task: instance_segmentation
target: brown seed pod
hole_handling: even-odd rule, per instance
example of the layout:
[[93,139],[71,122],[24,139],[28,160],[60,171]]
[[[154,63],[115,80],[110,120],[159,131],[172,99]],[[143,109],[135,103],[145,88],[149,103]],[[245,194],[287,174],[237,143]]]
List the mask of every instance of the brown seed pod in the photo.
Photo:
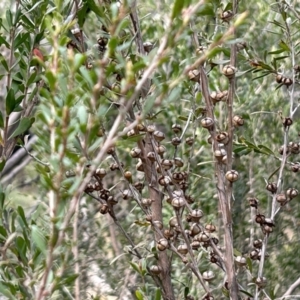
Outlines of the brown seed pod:
[[153,136],[156,141],[159,142],[160,142],[165,139],[165,134],[161,131],[156,130],[156,131],[153,132]]
[[147,129],[145,125],[141,123],[139,123],[138,125],[137,123],[136,129],[141,132],[143,132],[147,131]]
[[208,282],[212,281],[215,277],[214,273],[211,271],[207,271],[202,274],[203,280],[207,281]]
[[282,145],[278,150],[279,154],[282,155],[284,154],[284,151],[286,147],[286,155],[287,154],[291,153],[290,152],[290,147],[289,146],[285,147],[286,146]]
[[111,195],[107,198],[107,203],[110,205],[114,205],[118,204],[118,199]]
[[184,164],[183,160],[179,157],[175,157],[174,159],[174,163],[176,167],[183,167],[184,165]]
[[289,78],[285,77],[283,77],[281,82],[282,84],[287,86],[287,87],[293,84],[293,80]]
[[280,193],[276,195],[276,201],[282,205],[286,204],[287,202],[287,198],[285,194],[286,193]]
[[165,229],[163,233],[164,237],[169,240],[170,239],[174,236],[175,232],[174,234],[174,230],[170,229]]
[[132,178],[132,173],[129,171],[125,171],[124,174],[124,178],[130,181]]
[[226,179],[231,182],[233,182],[237,181],[239,176],[238,172],[234,170],[229,170],[231,171],[227,171],[225,175]]
[[110,155],[115,153],[115,147],[112,147],[108,148],[109,149],[105,152]]
[[291,200],[296,197],[297,197],[299,193],[297,189],[293,188],[289,188],[288,190],[287,188],[286,194],[290,201]]
[[194,240],[196,240],[200,242],[209,242],[210,237],[209,236],[209,232],[203,232],[199,233],[196,237],[195,235]]
[[116,163],[112,163],[110,166],[110,170],[112,171],[119,170],[119,165]]
[[224,132],[221,132],[216,135],[216,139],[218,143],[221,143],[225,145],[228,143],[229,139],[229,134],[227,132],[223,131]]
[[194,138],[192,137],[187,137],[185,142],[187,142],[185,143],[189,146],[192,146],[194,143]]
[[192,210],[189,214],[191,218],[192,221],[195,222],[199,222],[199,220],[203,217],[203,213],[202,210],[198,209],[193,209],[195,210]]
[[191,248],[194,250],[198,250],[199,249],[201,244],[200,243],[199,241],[193,241],[191,244]]
[[199,46],[196,50],[196,54],[199,55],[203,55],[205,52],[207,48],[204,46]]
[[222,72],[226,77],[230,79],[231,78],[233,78],[237,70],[234,66],[230,65],[225,65],[222,70]]
[[200,78],[200,72],[196,69],[192,70],[191,69],[188,73],[188,76],[191,81],[195,82],[199,82]]
[[172,125],[172,131],[176,134],[180,133],[182,130],[182,128],[180,124],[176,124],[176,123]]
[[258,260],[259,256],[259,251],[256,249],[255,249],[251,251],[249,255],[252,261],[253,260]]
[[162,271],[161,267],[156,265],[152,265],[150,268],[150,272],[155,275],[159,275]]
[[269,234],[269,233],[273,232],[273,227],[266,224],[264,224],[262,228],[262,229],[265,234]]
[[102,214],[107,214],[109,210],[109,208],[107,204],[101,204],[99,212]]
[[260,249],[262,248],[262,240],[260,239],[256,239],[258,240],[254,240],[253,245],[255,248]]
[[155,152],[149,152],[148,154],[147,152],[147,157],[151,162],[155,162],[156,161],[156,157]]
[[283,75],[279,74],[277,74],[275,78],[277,83],[282,83],[282,79],[284,78]]
[[168,176],[161,176],[158,181],[158,183],[162,186],[169,186],[167,185],[171,184],[171,178]]
[[101,179],[105,177],[107,173],[105,169],[103,168],[97,168],[95,172],[96,175],[101,178]]
[[192,196],[188,195],[185,195],[185,198],[188,204],[192,204],[196,201],[195,200]]
[[167,249],[169,245],[168,240],[164,238],[161,238],[157,243],[157,248],[159,251],[163,251]]
[[177,146],[181,144],[181,140],[180,137],[173,137],[171,141],[171,142],[173,146]]
[[124,200],[128,200],[128,199],[132,198],[132,194],[130,190],[128,189],[126,189],[122,191],[122,197]]
[[185,199],[183,197],[179,197],[177,198],[173,198],[171,202],[171,205],[174,207],[172,208],[179,209],[185,206]]
[[214,120],[212,118],[206,117],[201,120],[201,125],[202,127],[207,129],[211,128],[214,124]]
[[166,151],[166,147],[162,145],[158,145],[160,146],[156,147],[156,150],[158,154],[162,157],[163,157],[163,155]]
[[255,282],[258,287],[261,288],[262,288],[266,287],[267,283],[267,279],[264,277],[260,277],[256,278]]
[[227,10],[222,12],[220,18],[223,20],[221,21],[228,22],[233,18],[234,14],[232,10]]
[[134,158],[139,158],[141,154],[141,152],[142,152],[140,148],[136,147],[134,148],[130,151],[130,154],[133,159]]
[[136,170],[142,172],[144,172],[144,168],[143,164],[141,160],[140,159],[136,166]]
[[169,226],[172,227],[177,227],[178,225],[177,217],[175,216],[173,216],[169,221]]
[[147,132],[151,134],[155,132],[156,130],[156,129],[155,125],[148,125],[147,128]]
[[290,142],[288,147],[291,153],[294,154],[299,154],[300,152],[300,147],[299,143],[294,142]]
[[141,193],[144,187],[144,183],[138,181],[138,182],[133,183],[134,188],[135,187],[137,191]]
[[[153,227],[158,229],[161,230],[163,229],[163,223],[162,222],[158,220],[154,220],[153,222],[152,220],[152,225]],[[151,202],[154,202],[151,200],[150,198]]]
[[210,223],[211,224],[207,224],[206,223],[205,228],[206,231],[211,233],[216,231],[216,226]]
[[222,149],[216,150],[214,152],[215,157],[218,161],[222,161],[223,157],[227,155],[227,153],[225,149],[221,148]]
[[132,129],[127,132],[127,137],[131,137],[136,135],[136,133],[134,129]]
[[148,198],[143,198],[142,197],[141,202],[142,207],[146,209],[150,207],[153,201],[152,199]]
[[153,49],[153,44],[150,42],[148,41],[143,43],[144,50],[147,54],[148,53]]
[[292,164],[291,167],[291,171],[295,173],[297,173],[300,169],[300,164],[298,163],[294,163],[296,164]]
[[182,181],[184,178],[183,173],[181,172],[174,172],[172,175],[172,179],[176,182],[178,183]]
[[201,232],[202,231],[200,225],[197,223],[193,223],[190,228],[190,232],[191,232],[190,236],[194,237],[195,236]]
[[241,256],[237,256],[235,259],[235,261],[238,265],[242,267],[246,265],[247,263],[247,261],[245,257]]
[[167,159],[163,159],[161,162],[161,165],[164,170],[168,170],[172,168],[173,164],[172,160]]
[[284,126],[284,127],[288,127],[292,125],[293,123],[293,122],[292,118],[288,117],[284,117],[286,118],[283,118],[282,122]]
[[247,199],[249,202],[250,206],[256,208],[257,209],[258,208],[259,200],[256,198],[250,197]]
[[270,182],[266,185],[266,189],[272,193],[276,193],[277,191],[277,184],[274,182]]
[[236,127],[242,126],[244,125],[244,121],[242,117],[237,115],[235,115],[232,120],[233,120],[233,125]]
[[256,223],[260,224],[264,224],[265,222],[265,216],[261,214],[257,214],[255,219]]
[[273,219],[269,218],[265,218],[264,224],[265,224],[271,227],[275,227],[275,224]]
[[180,254],[185,255],[188,253],[188,248],[186,244],[182,244],[178,246],[177,249],[177,250]]

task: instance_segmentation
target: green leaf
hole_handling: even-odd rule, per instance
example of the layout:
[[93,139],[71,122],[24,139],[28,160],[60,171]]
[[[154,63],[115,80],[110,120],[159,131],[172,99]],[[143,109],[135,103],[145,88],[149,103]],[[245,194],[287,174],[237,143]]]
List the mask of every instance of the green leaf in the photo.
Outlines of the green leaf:
[[251,297],[252,299],[254,296],[252,294],[244,290],[240,289],[239,290],[239,291]]
[[[23,33],[19,33],[14,40],[13,45],[14,48],[18,48],[19,46],[23,44],[24,41],[29,40],[30,40],[30,33],[28,32],[24,34]],[[25,47],[20,47],[23,48]]]
[[0,62],[6,71],[8,72],[9,68],[8,69],[8,65],[3,55],[0,53]]
[[0,225],[0,235],[4,236],[2,237],[7,237],[7,235],[8,237],[7,232],[5,227]]
[[6,111],[7,115],[9,115],[14,111],[15,105],[15,93],[13,89],[11,88],[8,92],[6,98]]
[[172,12],[171,19],[173,19],[177,17],[179,15],[183,8],[185,3],[184,2],[186,1],[182,0],[175,0],[175,3],[174,3]]
[[252,272],[253,267],[252,264],[252,259],[251,261],[250,257],[248,257],[246,258],[247,262],[247,266],[250,272],[251,274]]
[[55,76],[51,70],[47,70],[45,73],[46,81],[48,84],[51,91],[55,90],[55,88],[57,80],[56,76]]
[[16,129],[9,138],[13,138],[18,136],[22,134],[28,130],[32,125],[34,123],[35,119],[34,117],[30,118],[29,117],[25,117],[23,118],[22,118],[17,128]]
[[45,236],[41,230],[35,225],[31,225],[31,231],[32,239],[34,242],[36,246],[41,252],[45,253],[47,248],[47,244]]
[[204,16],[215,16],[215,12],[214,9],[213,4],[209,3],[205,3],[207,4],[202,5],[199,9],[197,13],[198,14]]
[[3,129],[4,127],[4,121],[2,111],[0,111],[0,128]]
[[155,295],[155,300],[161,300],[161,290],[159,289],[157,289]]
[[105,16],[102,9],[101,10],[101,6],[95,4],[94,0],[86,0],[87,5],[89,9],[95,13],[98,17],[105,18]]
[[282,40],[281,40],[279,44],[280,48],[281,48],[285,51],[291,52],[290,51],[290,49],[288,45]]
[[7,297],[10,300],[17,300],[17,298],[13,295],[12,294],[7,286],[3,285],[1,281],[0,284],[0,294]]
[[222,294],[227,298],[229,298],[229,290],[227,289],[223,286],[222,289]]
[[10,45],[9,44],[5,39],[5,38],[0,35],[0,47],[3,43],[6,47],[6,48],[10,49]]
[[26,16],[23,14],[21,18],[24,24],[29,25],[27,26],[31,29],[34,29],[35,28],[35,24]]
[[142,294],[139,290],[136,290],[135,293],[136,298],[139,300],[143,300],[144,298]]
[[17,211],[22,220],[24,225],[27,227],[28,227],[28,225],[25,215],[23,208],[20,206],[18,206]]
[[5,193],[1,191],[0,194],[0,208],[3,209],[4,208],[5,194]]
[[1,173],[4,168],[6,163],[6,162],[5,158],[1,157],[0,160],[0,171]]
[[189,293],[189,289],[190,291],[189,287],[186,286],[184,289],[184,297],[187,297]]
[[10,10],[7,10],[6,13],[6,20],[10,28],[11,27],[13,26],[12,19],[12,14]]
[[141,274],[141,271],[139,267],[136,263],[130,262],[130,264],[135,271],[140,274]]
[[77,15],[79,28],[82,28],[84,24],[87,17],[87,15],[89,11],[89,9],[87,3],[84,3],[80,9],[78,10]]

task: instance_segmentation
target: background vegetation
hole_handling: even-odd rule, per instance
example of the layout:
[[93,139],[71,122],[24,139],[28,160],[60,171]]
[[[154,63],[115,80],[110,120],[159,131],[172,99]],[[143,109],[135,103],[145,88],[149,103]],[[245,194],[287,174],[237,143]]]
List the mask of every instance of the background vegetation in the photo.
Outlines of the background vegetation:
[[192,0],[130,1],[97,0],[52,1],[18,0],[2,5],[0,24],[0,76],[1,80],[0,149],[1,188],[0,197],[0,293],[4,299],[239,299],[299,299],[300,270],[299,229],[300,212],[298,198],[299,174],[299,95],[300,8],[297,1],[196,1]]

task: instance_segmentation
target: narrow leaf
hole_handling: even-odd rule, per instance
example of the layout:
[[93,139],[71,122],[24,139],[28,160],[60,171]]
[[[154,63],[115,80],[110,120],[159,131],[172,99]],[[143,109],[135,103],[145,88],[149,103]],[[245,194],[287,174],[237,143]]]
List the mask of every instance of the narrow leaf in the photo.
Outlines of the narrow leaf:
[[31,233],[32,235],[32,239],[34,242],[36,246],[41,252],[45,253],[47,248],[46,238],[45,237],[41,230],[35,225],[30,226],[32,227]]
[[13,111],[15,107],[15,93],[13,89],[11,88],[8,92],[6,98],[6,111],[7,115],[10,115]]
[[28,130],[31,127],[35,120],[35,119],[33,116],[32,118],[24,117],[20,122],[17,128],[16,129],[9,138],[13,138],[18,136],[22,134]]

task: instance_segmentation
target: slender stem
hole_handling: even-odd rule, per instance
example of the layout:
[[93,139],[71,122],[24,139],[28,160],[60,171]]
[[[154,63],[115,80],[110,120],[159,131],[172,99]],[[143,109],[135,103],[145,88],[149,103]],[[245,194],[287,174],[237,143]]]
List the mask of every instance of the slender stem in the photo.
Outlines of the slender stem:
[[78,201],[76,208],[75,215],[74,213],[73,228],[73,243],[72,250],[74,258],[75,263],[74,268],[75,274],[78,274],[78,276],[75,281],[75,300],[80,300],[80,265],[79,260],[78,241],[78,223],[79,207],[79,203]]

